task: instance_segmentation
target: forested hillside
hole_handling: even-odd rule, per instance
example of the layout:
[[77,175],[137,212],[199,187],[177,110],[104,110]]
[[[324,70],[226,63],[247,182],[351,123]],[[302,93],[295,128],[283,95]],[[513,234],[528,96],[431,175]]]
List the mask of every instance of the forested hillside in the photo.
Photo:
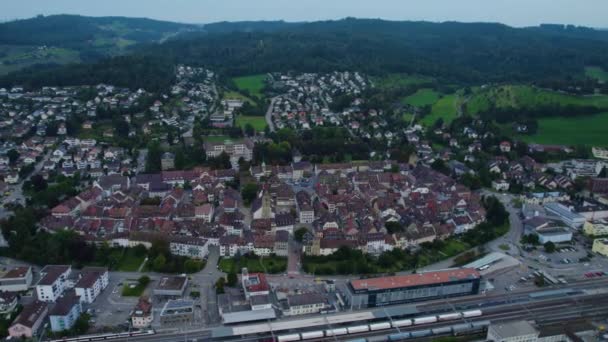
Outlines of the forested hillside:
[[127,53],[135,46],[145,43],[160,42],[184,32],[190,32],[203,29],[197,26],[139,18],[109,17],[101,17],[97,18],[72,15],[57,15],[53,16],[41,16],[34,18],[9,22],[0,24],[0,74],[4,74],[27,67],[39,65],[57,65],[82,62],[92,62],[109,57]]
[[73,15],[56,15],[54,16],[41,16],[34,18],[9,22],[0,24],[0,44],[27,45],[51,45],[63,47],[79,47],[84,44],[95,44],[95,39],[109,39],[118,37],[136,42],[148,42],[160,40],[167,34],[184,29],[191,29],[195,26],[190,25],[139,18],[109,17],[89,17]]
[[[497,82],[543,82],[584,78],[585,67],[590,65],[608,69],[608,43],[598,39],[583,39],[577,34],[561,34],[560,30],[532,28],[518,29],[499,24],[465,24],[461,23],[397,22],[378,20],[347,19],[343,20],[288,25],[278,22],[256,26],[252,23],[216,26],[218,33],[189,34],[187,39],[177,39],[136,49],[137,60],[153,65],[176,64],[203,65],[228,76],[258,74],[273,71],[321,72],[339,70],[356,70],[375,75],[387,74],[396,72],[429,75],[442,81],[464,85]],[[89,67],[87,73],[94,73],[86,78],[104,80],[102,75],[111,74],[103,68],[111,64],[114,75],[119,75],[132,67],[130,58]],[[28,85],[38,85],[51,82],[33,72],[9,75],[2,80],[2,84],[18,83]],[[70,67],[57,70],[52,80],[66,84],[79,81]],[[143,74],[137,80],[118,79],[120,85],[140,86],[147,83],[146,78],[158,78],[153,71],[151,75]]]

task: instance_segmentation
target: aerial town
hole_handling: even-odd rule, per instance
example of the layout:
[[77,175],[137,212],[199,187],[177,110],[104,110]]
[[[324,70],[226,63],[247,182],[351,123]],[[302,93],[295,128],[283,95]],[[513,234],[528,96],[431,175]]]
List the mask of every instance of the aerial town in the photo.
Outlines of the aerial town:
[[[8,87],[0,74],[0,269],[0,337],[4,340],[59,341],[344,341],[485,341],[508,342],[607,341],[608,313],[608,147],[590,126],[585,126],[594,139],[571,143],[560,138],[537,139],[556,123],[543,114],[566,109],[551,106],[566,97],[568,112],[582,103],[580,112],[561,115],[564,120],[597,114],[604,102],[604,82],[568,78],[571,83],[508,85],[492,79],[482,82],[455,81],[413,73],[430,59],[402,70],[390,59],[379,73],[371,59],[369,69],[325,60],[323,49],[311,51],[308,57],[320,66],[278,67],[271,72],[259,59],[227,68],[223,63],[239,56],[236,48],[215,46],[181,63],[172,53],[162,57],[171,67],[138,61],[138,68],[121,75],[109,73],[114,82],[68,82],[56,75],[33,82],[18,78]],[[524,90],[532,93],[540,109],[501,107],[503,101],[522,101]],[[249,43],[262,55],[284,42],[261,39]],[[165,31],[157,43],[196,49]],[[256,34],[249,28],[233,37],[236,42]],[[37,54],[51,53],[55,47],[40,46]],[[196,39],[197,27],[183,28]],[[11,65],[0,56],[0,67]],[[142,27],[132,35],[147,35]],[[144,78],[146,67],[156,71]],[[448,72],[438,65],[434,73]],[[223,62],[206,59],[212,54]]]

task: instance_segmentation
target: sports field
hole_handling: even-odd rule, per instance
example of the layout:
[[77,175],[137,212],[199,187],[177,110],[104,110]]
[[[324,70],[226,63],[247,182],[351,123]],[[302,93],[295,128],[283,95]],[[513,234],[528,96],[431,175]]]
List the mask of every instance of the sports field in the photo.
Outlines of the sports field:
[[232,78],[235,84],[239,90],[246,90],[251,96],[259,98],[263,98],[263,93],[262,93],[264,86],[266,75],[262,74],[247,76]]
[[236,120],[236,125],[242,127],[249,123],[253,126],[255,130],[260,132],[265,130],[264,129],[266,128],[267,124],[264,116],[247,116],[239,115]]

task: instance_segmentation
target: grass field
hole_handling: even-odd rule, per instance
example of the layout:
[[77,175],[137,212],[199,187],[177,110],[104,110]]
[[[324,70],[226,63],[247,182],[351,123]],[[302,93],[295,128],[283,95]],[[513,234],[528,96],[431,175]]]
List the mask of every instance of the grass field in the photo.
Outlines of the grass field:
[[541,106],[554,105],[564,106],[567,105],[580,105],[578,106],[591,105],[608,109],[608,96],[596,95],[598,96],[578,96],[560,93],[536,88],[531,86],[515,85],[505,85],[507,86],[492,87],[481,89],[471,96],[467,104],[467,113],[473,115],[487,110],[493,105],[497,108],[505,108],[509,107],[518,108],[532,108]]
[[421,119],[422,124],[429,126],[434,124],[438,118],[442,118],[447,125],[456,118],[458,113],[457,106],[458,96],[454,94],[451,95],[447,95],[438,100],[432,107],[430,114],[425,116]]
[[247,116],[239,115],[236,120],[236,125],[241,127],[245,127],[245,125],[249,123],[253,126],[255,130],[259,132],[264,131],[267,125],[266,121],[264,116]]
[[266,75],[262,74],[257,74],[259,75],[255,75],[240,77],[233,78],[233,80],[239,90],[244,90],[248,91],[251,96],[259,98],[263,98],[263,94],[262,91],[264,87],[265,83]]
[[586,76],[603,82],[607,82],[608,80],[608,71],[606,71],[599,67],[589,67],[585,68],[585,74]]
[[435,104],[440,98],[440,94],[432,89],[424,88],[425,89],[420,89],[415,93],[403,99],[402,102],[413,106],[420,107]]
[[395,74],[390,74],[384,77],[374,79],[374,83],[380,88],[387,89],[399,87],[429,83],[433,81],[433,78],[417,75],[413,75],[394,73]]
[[64,64],[81,62],[78,51],[68,49],[51,47],[41,50],[34,46],[20,46],[0,45],[0,50],[4,51],[4,56],[0,58],[0,75],[6,74],[27,67],[37,64],[45,64],[49,63]]
[[411,113],[403,113],[402,116],[402,120],[407,123],[410,123],[413,117],[413,114]]
[[204,141],[213,142],[223,142],[226,140],[230,140],[232,139],[228,136],[222,135],[217,135],[215,136],[204,136],[203,139]]
[[150,281],[148,277],[142,277],[137,280],[127,281],[123,286],[122,293],[121,291],[122,296],[129,297],[140,297],[146,289]]
[[523,135],[519,136],[522,140],[530,143],[551,144],[561,144],[573,146],[578,145],[603,146],[608,148],[608,112],[599,114],[579,117],[567,118],[563,117],[543,118],[538,120],[539,125],[537,134],[530,136]]

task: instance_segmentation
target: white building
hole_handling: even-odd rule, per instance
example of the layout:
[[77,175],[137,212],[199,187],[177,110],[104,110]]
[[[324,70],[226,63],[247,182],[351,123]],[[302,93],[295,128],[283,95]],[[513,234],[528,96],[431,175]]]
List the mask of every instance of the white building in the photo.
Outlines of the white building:
[[109,284],[109,274],[106,268],[89,267],[83,269],[79,278],[74,287],[77,296],[79,296],[81,302],[92,304],[99,295]]
[[497,181],[492,181],[492,187],[497,191],[508,191],[510,187],[510,183],[504,180],[495,180]]
[[71,266],[67,265],[46,265],[40,272],[41,279],[38,282],[36,286],[36,292],[39,300],[47,302],[55,302],[63,293],[67,287],[67,280],[71,272]]
[[592,150],[593,156],[596,158],[601,159],[608,160],[608,149],[600,147],[593,147]]
[[0,291],[15,292],[27,291],[31,285],[33,276],[32,269],[31,267],[17,267],[12,269],[0,278]]
[[309,223],[313,223],[315,219],[313,206],[307,205],[302,205],[300,206],[299,207],[300,211],[299,212],[299,222],[305,224]]
[[185,256],[192,258],[203,259],[209,255],[208,247],[209,244],[207,239],[203,239],[188,237],[173,237],[170,243],[170,250],[173,255]]
[[318,293],[307,293],[305,294],[301,294],[291,295],[287,296],[286,300],[283,307],[283,313],[285,316],[289,316],[309,314],[316,314],[326,307],[326,301],[323,295]]

